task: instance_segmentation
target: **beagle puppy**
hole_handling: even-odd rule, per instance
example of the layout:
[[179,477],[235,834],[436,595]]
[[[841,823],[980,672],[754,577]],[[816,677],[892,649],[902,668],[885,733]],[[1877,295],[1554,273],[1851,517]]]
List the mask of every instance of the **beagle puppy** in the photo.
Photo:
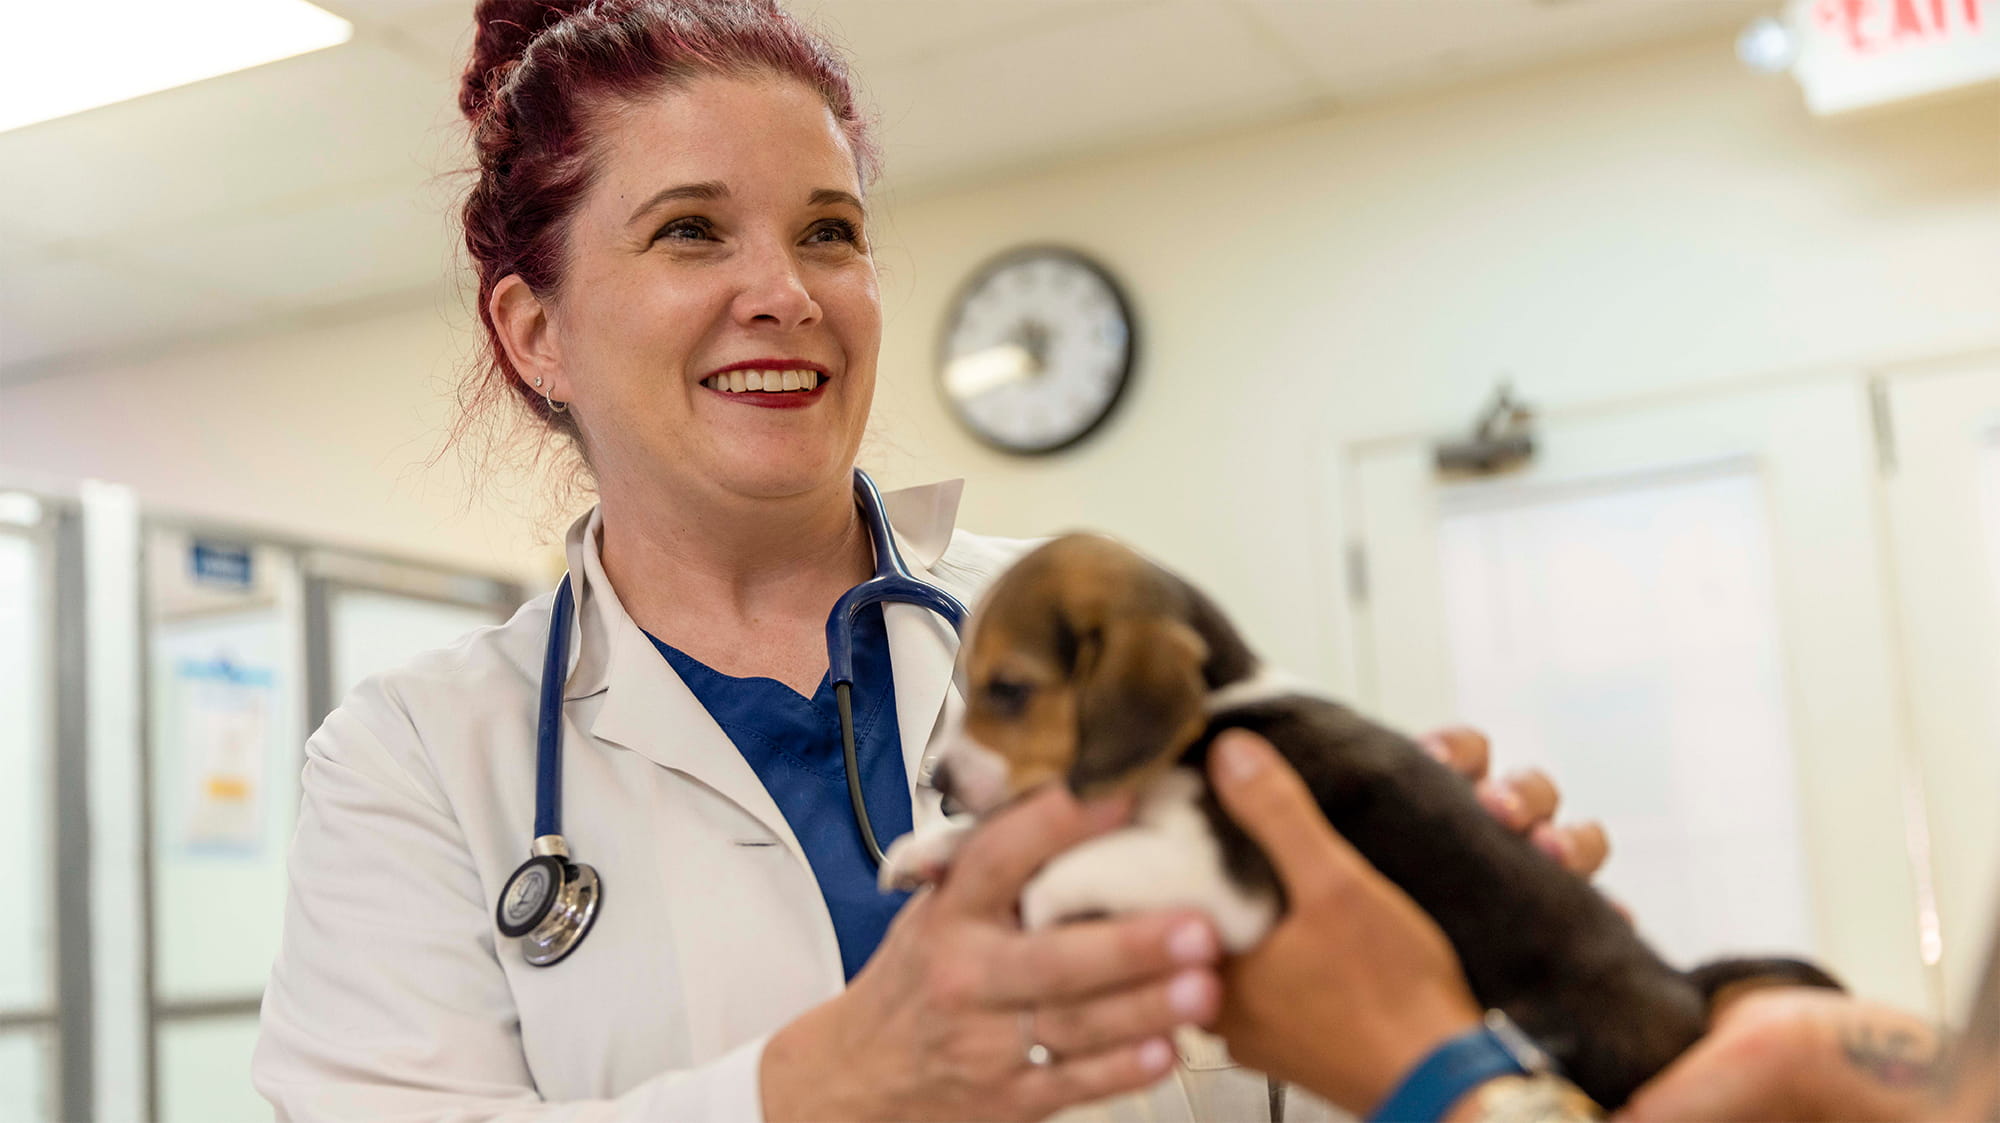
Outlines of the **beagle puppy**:
[[[1287,679],[1260,662],[1212,602],[1187,583],[1107,538],[1071,534],[1032,551],[995,583],[976,614],[960,651],[964,721],[937,756],[933,784],[976,817],[1048,783],[1065,783],[1081,798],[1127,789],[1138,794],[1132,823],[1057,856],[1026,886],[1020,907],[1025,926],[1164,907],[1197,907],[1211,915],[1228,950],[1241,953],[1260,941],[1284,908],[1281,885],[1261,850],[1224,811],[1205,783],[1207,746],[1225,728],[1245,728],[1266,737],[1301,775],[1334,827],[1435,919],[1455,947],[1477,1001],[1502,1010],[1556,1059],[1566,1075],[1602,1106],[1613,1108],[1704,1033],[1711,998],[1755,980],[1838,986],[1818,968],[1791,960],[1726,960],[1684,973],[1665,964],[1593,888],[1489,816],[1467,782],[1409,740]],[[901,838],[888,850],[882,884],[907,889],[941,877],[968,825],[963,816],[950,826]]]

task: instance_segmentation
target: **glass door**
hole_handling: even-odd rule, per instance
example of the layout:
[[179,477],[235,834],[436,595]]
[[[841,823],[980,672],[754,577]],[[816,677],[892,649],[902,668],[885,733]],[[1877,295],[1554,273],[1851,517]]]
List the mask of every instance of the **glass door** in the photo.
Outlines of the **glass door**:
[[0,851],[13,857],[0,868],[0,895],[16,905],[18,946],[0,964],[0,1119],[51,1120],[77,1117],[90,1112],[88,871],[84,866],[83,772],[81,683],[76,679],[81,662],[80,530],[73,505],[22,492],[0,489]]
[[315,724],[368,675],[392,668],[423,651],[450,645],[474,629],[504,622],[524,598],[523,590],[511,582],[318,550],[308,557],[307,608],[313,696],[310,709]]
[[518,587],[492,579],[197,526],[156,524],[147,532],[149,882],[154,1117],[166,1123],[269,1117],[251,1084],[249,1072],[263,987],[279,945],[287,885],[286,857],[298,807],[304,742],[335,703],[361,678],[505,617],[518,603]]
[[181,527],[154,526],[146,533],[148,885],[154,1115],[160,1120],[251,1119],[269,1114],[249,1083],[249,1066],[262,988],[278,947],[286,886],[284,862],[298,801],[298,763],[304,728],[302,597],[295,553],[285,547]]
[[1435,473],[1430,447],[1412,440],[1354,449],[1344,470],[1368,579],[1356,616],[1355,662],[1366,703],[1408,729],[1464,720],[1491,732],[1501,766],[1542,765],[1560,780],[1570,815],[1604,820],[1614,848],[1600,884],[1632,908],[1641,930],[1669,959],[1686,964],[1719,954],[1785,950],[1820,957],[1863,993],[1922,1009],[1933,998],[1919,940],[1919,882],[1926,878],[1905,813],[1907,771],[1874,505],[1874,449],[1867,397],[1858,382],[1832,381],[1553,419],[1540,428],[1535,462],[1502,479],[1446,480]]

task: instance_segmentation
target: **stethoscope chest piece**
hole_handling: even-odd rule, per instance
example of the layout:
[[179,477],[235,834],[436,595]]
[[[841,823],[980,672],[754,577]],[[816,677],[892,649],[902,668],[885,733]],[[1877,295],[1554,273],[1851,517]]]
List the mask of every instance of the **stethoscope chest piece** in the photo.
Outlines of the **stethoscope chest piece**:
[[545,836],[535,839],[534,854],[513,872],[504,886],[496,911],[496,923],[503,936],[523,939],[523,955],[532,966],[550,966],[564,959],[581,941],[595,921],[601,897],[601,883],[593,867],[571,862],[561,836]]

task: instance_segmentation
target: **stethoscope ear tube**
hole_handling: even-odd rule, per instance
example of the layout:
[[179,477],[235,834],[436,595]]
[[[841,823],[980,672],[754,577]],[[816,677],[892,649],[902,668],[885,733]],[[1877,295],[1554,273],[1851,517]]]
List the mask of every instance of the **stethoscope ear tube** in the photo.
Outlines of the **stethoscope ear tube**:
[[885,856],[872,827],[864,796],[857,751],[851,695],[854,680],[853,637],[856,618],[866,606],[876,603],[910,603],[929,610],[946,620],[955,632],[961,632],[969,610],[956,597],[936,586],[917,579],[906,566],[895,543],[879,491],[864,471],[854,469],[855,492],[871,542],[875,563],[873,576],[845,593],[830,612],[826,628],[830,681],[835,691],[848,792],[858,831],[866,852],[879,869]]
[[537,734],[537,791],[534,835],[537,839],[561,836],[561,745],[562,697],[568,675],[569,638],[574,609],[573,578],[566,575],[554,601],[549,634],[541,680]]

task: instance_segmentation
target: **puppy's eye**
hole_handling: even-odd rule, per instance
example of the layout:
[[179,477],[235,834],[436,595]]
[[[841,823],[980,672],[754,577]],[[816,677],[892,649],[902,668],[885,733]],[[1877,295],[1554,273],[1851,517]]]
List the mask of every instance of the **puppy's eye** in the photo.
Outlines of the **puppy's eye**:
[[1004,718],[1018,716],[1025,708],[1033,692],[1033,685],[1010,680],[995,678],[985,684],[985,701]]

